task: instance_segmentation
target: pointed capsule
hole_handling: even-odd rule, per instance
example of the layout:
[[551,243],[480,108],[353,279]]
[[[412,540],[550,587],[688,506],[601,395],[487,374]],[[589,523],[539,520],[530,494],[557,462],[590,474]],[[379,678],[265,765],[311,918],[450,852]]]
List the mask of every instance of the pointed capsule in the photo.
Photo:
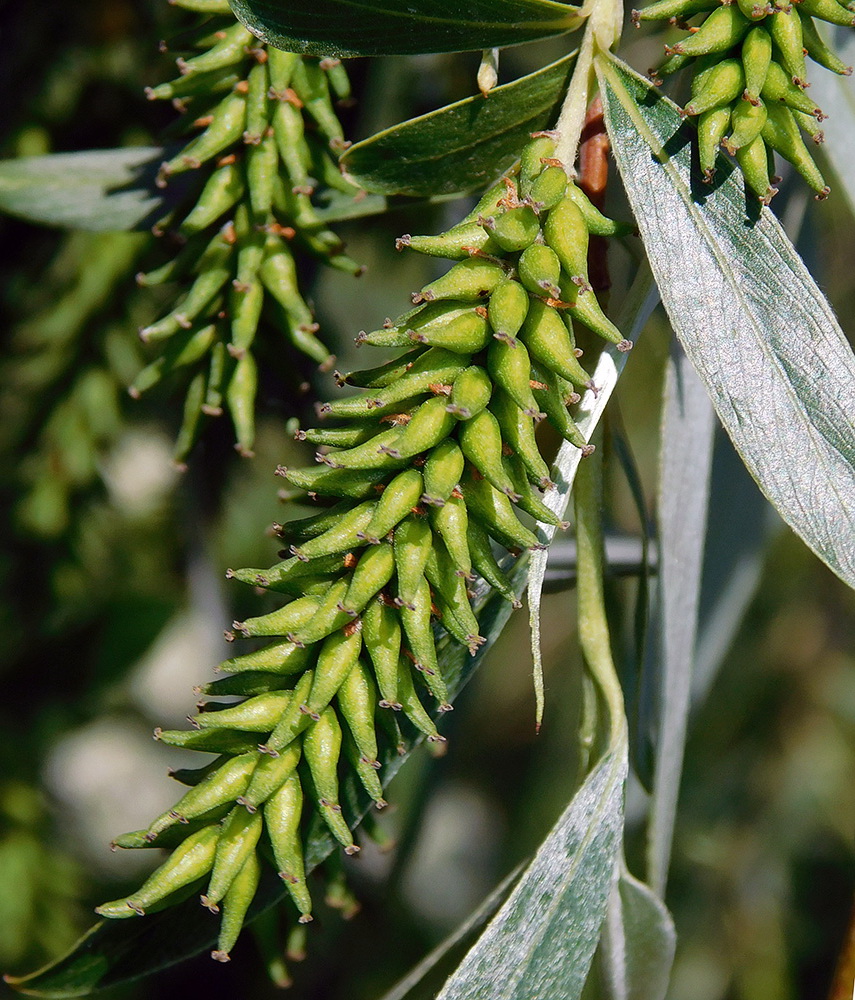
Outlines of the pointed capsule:
[[363,615],[363,642],[370,656],[381,699],[379,703],[380,707],[399,710],[401,706],[398,700],[398,662],[401,651],[401,627],[399,618],[396,612],[379,599],[371,602]]
[[855,14],[843,5],[831,0],[801,0],[800,12],[827,22],[833,24],[849,27],[855,26]]
[[428,522],[422,518],[411,517],[402,522],[396,531],[393,542],[398,582],[398,604],[409,605],[413,604],[432,542],[432,533]]
[[522,150],[520,164],[520,194],[524,197],[528,197],[531,193],[531,189],[534,182],[542,173],[546,165],[544,161],[554,158],[557,138],[555,133],[543,132],[532,135],[531,139]]
[[373,769],[379,769],[377,741],[374,720],[375,707],[377,700],[375,687],[368,670],[361,661],[357,661],[340,687],[336,695],[336,704],[339,713],[347,725],[358,749],[361,759]]
[[317,459],[334,468],[360,470],[380,468],[391,471],[401,467],[405,464],[398,455],[390,454],[390,450],[395,446],[402,431],[397,427],[392,427],[386,430],[379,431],[375,436],[365,443],[350,449],[318,455]]
[[301,915],[301,923],[311,920],[312,901],[306,884],[304,858],[300,830],[303,796],[300,778],[293,773],[274,794],[264,804],[264,822],[273,852],[275,862],[286,888]]
[[700,55],[723,52],[738,44],[751,27],[752,21],[744,16],[736,3],[731,6],[721,6],[714,10],[706,19],[698,30],[671,48],[671,52],[695,57]]
[[371,504],[362,504],[354,508],[352,512],[342,515],[338,522],[322,533],[296,547],[292,546],[292,553],[303,561],[346,551],[361,544],[360,533],[364,531],[371,521],[377,506],[376,502]]
[[242,166],[238,163],[230,163],[216,169],[208,179],[199,196],[195,206],[178,227],[182,233],[191,234],[201,232],[219,219],[243,198],[246,188]]
[[407,644],[414,658],[415,668],[421,672],[426,685],[438,702],[441,711],[451,711],[447,688],[436,657],[435,639],[431,623],[431,600],[430,587],[424,576],[416,588],[412,607],[404,606],[399,610]]
[[227,706],[219,710],[203,712],[192,717],[192,722],[201,729],[220,728],[235,729],[247,732],[270,732],[276,725],[291,700],[291,691],[276,691],[253,697],[235,705]]
[[458,434],[461,449],[467,460],[489,481],[499,490],[514,499],[516,491],[502,464],[503,450],[503,439],[499,423],[490,411],[485,410],[463,423]]
[[303,711],[303,705],[314,682],[314,670],[308,670],[300,678],[294,689],[291,701],[265,744],[257,745],[260,751],[271,756],[275,756],[287,747],[306,729],[313,723],[312,718]]
[[[518,276],[523,287],[534,294],[541,296],[546,295],[557,299],[560,293],[558,286],[561,268],[560,262],[554,250],[550,246],[534,243],[522,253],[518,262]],[[524,320],[524,314],[518,327],[516,333]],[[525,311],[528,311],[528,301],[525,302]],[[496,329],[490,316],[491,325]]]
[[[578,400],[578,395],[573,392],[570,384],[554,373],[545,374],[541,380],[539,370],[534,369],[533,374],[537,382],[533,392],[538,405],[544,410],[551,425],[556,429],[563,439],[584,450],[588,447],[586,440],[566,409],[572,400]],[[550,484],[541,480],[534,483],[542,488],[548,488]],[[532,471],[526,467],[530,477]]]
[[372,544],[376,544],[384,537],[419,504],[424,488],[423,477],[417,469],[408,469],[391,479],[377,504],[371,520],[363,532],[365,540]]
[[777,48],[778,60],[789,75],[793,83],[797,86],[803,87],[807,85],[804,42],[801,16],[797,9],[791,8],[787,10],[776,10],[767,20],[771,36]]
[[751,29],[746,36],[741,47],[741,57],[745,80],[744,98],[755,105],[760,99],[760,93],[764,84],[772,56],[772,38],[768,30],[761,25]]
[[206,827],[186,838],[172,853],[165,863],[158,868],[146,881],[141,888],[129,897],[109,902],[96,907],[96,912],[105,917],[120,918],[142,915],[149,909],[173,893],[195,882],[207,874],[213,864],[221,827],[216,825]]
[[518,455],[510,455],[503,460],[508,475],[514,485],[516,493],[515,505],[540,522],[564,529],[568,526],[567,522],[562,520],[533,493],[529,485],[527,477],[527,471]]
[[496,391],[491,406],[491,410],[499,423],[504,441],[522,460],[533,483],[545,487],[550,485],[549,468],[541,456],[536,439],[533,421],[525,414],[507,394],[502,391]]
[[531,187],[530,198],[533,206],[537,212],[548,211],[555,207],[564,197],[568,182],[567,174],[561,166],[550,165],[546,167],[534,181]]
[[441,396],[428,400],[420,405],[389,451],[391,457],[397,459],[408,459],[432,448],[447,436],[456,423],[454,416],[447,412],[446,397]]
[[456,264],[444,275],[427,285],[413,296],[414,303],[426,302],[444,299],[472,302],[485,298],[506,278],[506,268],[499,262],[479,256],[466,259]]
[[254,457],[253,449],[255,437],[255,404],[258,374],[255,360],[252,354],[248,353],[237,360],[226,390],[226,398],[235,431],[237,452],[244,457]]
[[352,834],[342,815],[339,803],[339,788],[337,770],[342,740],[341,728],[333,708],[328,707],[321,713],[320,717],[303,738],[303,750],[305,759],[309,766],[314,784],[320,813],[333,835],[342,845],[348,854],[356,853],[359,849],[354,843]]
[[392,547],[388,542],[384,542],[363,552],[353,573],[347,593],[342,602],[342,609],[349,615],[354,617],[361,612],[370,599],[388,584],[395,572],[395,560]]
[[510,582],[498,563],[493,552],[488,534],[480,524],[470,519],[467,531],[470,552],[474,568],[481,577],[515,607],[519,608],[521,604]]
[[488,349],[487,360],[487,369],[495,382],[509,395],[528,417],[538,421],[542,416],[531,389],[531,361],[526,346],[519,340],[513,344],[500,340],[495,340]]
[[[527,318],[520,335],[531,357],[551,371],[555,371],[567,380],[580,387],[588,387],[591,381],[590,376],[579,363],[574,352],[574,347],[567,327],[556,309],[537,299],[532,299]],[[593,296],[593,292],[588,292],[585,297],[589,298]]]
[[[425,567],[425,575],[437,595],[441,597],[445,605],[442,621],[444,627],[473,654],[485,640],[479,635],[479,625],[470,604],[466,579],[456,572],[452,559],[443,545],[436,544],[433,548]],[[454,621],[449,628],[449,615]]]
[[429,349],[418,347],[411,351],[382,365],[372,368],[359,370],[336,376],[342,384],[366,388],[384,388],[395,382],[410,370],[414,362],[423,356]]
[[250,905],[257,891],[261,874],[261,863],[254,849],[245,860],[240,870],[233,880],[222,901],[220,929],[216,949],[210,954],[213,959],[220,962],[228,961],[232,949],[237,941]]
[[763,204],[768,204],[777,191],[770,183],[769,177],[770,173],[766,146],[762,137],[758,136],[751,142],[737,150],[736,157],[746,183]]
[[504,252],[516,252],[521,251],[534,242],[540,232],[540,224],[537,216],[533,209],[527,205],[511,208],[482,220],[482,224],[493,240]]
[[[492,295],[488,307],[488,319],[494,338],[512,343],[526,318],[529,306],[529,297],[524,287],[519,282],[508,279],[497,286]],[[520,268],[522,273],[522,259],[531,260],[541,252],[549,249],[536,244],[529,247],[522,255],[520,261]],[[542,295],[547,293],[542,287],[538,287],[536,293]]]
[[508,548],[536,549],[542,547],[536,536],[520,522],[507,496],[494,488],[488,481],[466,477],[461,484],[470,519],[476,519],[486,531]]
[[348,579],[340,579],[330,586],[323,596],[316,612],[308,622],[287,635],[289,640],[299,645],[306,645],[319,641],[339,629],[354,622],[352,617],[340,607],[346,596],[348,585]]
[[501,247],[477,221],[470,221],[459,224],[445,233],[433,236],[416,236],[405,234],[396,241],[396,249],[411,248],[426,255],[460,260],[466,258],[473,252],[492,254],[503,251]]
[[793,84],[782,67],[773,60],[768,67],[767,75],[761,90],[761,96],[769,106],[774,102],[781,102],[791,108],[815,116],[820,122],[825,117],[822,112],[804,91]]
[[731,107],[713,109],[700,114],[697,121],[700,166],[705,182],[710,183],[716,171],[716,162],[720,145],[730,125],[731,117]]
[[687,20],[696,14],[713,10],[718,4],[719,0],[655,0],[657,1],[639,10],[633,12],[633,20],[638,21],[668,19]]
[[430,513],[431,524],[434,531],[443,541],[455,566],[455,572],[468,579],[472,577],[471,563],[467,539],[468,514],[465,502],[459,496],[451,496],[443,507],[433,508]]
[[765,104],[761,101],[756,105],[748,101],[740,101],[735,104],[731,117],[732,127],[730,135],[723,139],[722,143],[726,150],[732,155],[740,148],[755,139],[762,131],[767,119],[767,110]]
[[441,506],[448,500],[458,483],[464,467],[464,457],[457,442],[451,438],[447,438],[432,449],[423,468],[424,491],[420,502],[433,506]]
[[281,636],[310,620],[316,611],[320,603],[318,598],[310,596],[304,596],[293,601],[276,610],[265,615],[233,623],[233,628],[238,632],[247,637],[253,636]]
[[446,407],[446,411],[458,420],[467,421],[483,411],[489,402],[492,391],[492,385],[489,378],[483,368],[477,365],[472,365],[462,371],[455,380]]
[[233,673],[263,671],[275,674],[289,675],[299,673],[306,665],[309,654],[305,649],[289,642],[272,645],[225,661],[219,666],[219,670]]
[[250,811],[254,811],[276,793],[295,771],[301,757],[301,750],[298,744],[294,743],[285,748],[280,754],[275,757],[265,754],[256,756],[256,762],[247,786],[241,795],[235,797],[235,801]]
[[343,747],[344,757],[356,773],[357,777],[365,790],[374,802],[377,809],[384,809],[387,803],[383,795],[383,787],[377,769],[365,759],[358,748],[350,731],[346,729],[343,733]]
[[444,743],[446,738],[439,734],[435,724],[425,709],[415,689],[412,673],[408,661],[402,656],[399,662],[398,689],[403,713],[415,727],[427,737],[428,741],[438,743]]
[[812,18],[806,12],[798,11],[802,23],[803,41],[807,53],[813,60],[836,74],[848,76],[852,74],[853,69],[851,65],[847,65],[825,42],[820,35]]
[[467,311],[441,325],[425,326],[409,331],[407,335],[410,341],[450,350],[463,355],[470,355],[484,348],[489,341],[490,333],[486,318],[482,315],[483,309],[476,309]]
[[589,238],[589,232],[584,216],[575,201],[569,197],[565,197],[548,215],[544,224],[544,238],[547,244],[557,255],[563,268],[569,276],[587,283],[587,258]]
[[210,881],[206,892],[201,899],[204,906],[216,912],[219,904],[236,878],[247,859],[254,852],[263,828],[262,814],[252,813],[240,808],[235,808],[229,815],[224,824],[217,843]]
[[255,733],[237,731],[229,729],[194,730],[163,730],[157,727],[154,731],[154,738],[167,745],[190,750],[220,754],[242,755],[256,749],[258,741]]
[[779,104],[771,107],[762,134],[763,140],[773,149],[778,152],[793,164],[797,170],[821,199],[827,197],[830,190],[804,143],[797,123],[790,109]]
[[633,225],[610,219],[597,209],[580,187],[571,181],[566,187],[566,197],[573,200],[582,213],[588,230],[590,234],[604,237],[625,236],[636,232]]
[[311,688],[301,709],[316,720],[336,694],[357,661],[362,648],[362,639],[360,629],[355,629],[349,635],[344,631],[336,632],[325,639],[318,655],[318,659]]
[[185,146],[179,154],[162,166],[161,171],[162,176],[168,177],[173,174],[195,169],[236,143],[240,141],[245,128],[246,116],[246,99],[238,90],[223,99],[212,112],[212,122],[202,133]]
[[739,97],[745,89],[745,77],[741,61],[736,59],[725,59],[709,68],[695,78],[692,88],[692,99],[685,109],[686,115],[696,115],[713,108],[729,105]]

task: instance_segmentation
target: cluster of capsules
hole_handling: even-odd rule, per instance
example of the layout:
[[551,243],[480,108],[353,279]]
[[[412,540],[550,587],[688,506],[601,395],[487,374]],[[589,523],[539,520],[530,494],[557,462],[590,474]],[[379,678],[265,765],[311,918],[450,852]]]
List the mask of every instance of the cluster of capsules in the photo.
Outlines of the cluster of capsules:
[[173,212],[155,228],[177,246],[176,254],[159,268],[137,276],[141,285],[151,286],[178,281],[187,290],[164,316],[139,331],[144,342],[163,345],[159,356],[138,375],[129,392],[136,397],[176,370],[196,370],[188,390],[176,457],[181,462],[191,449],[207,416],[219,416],[226,405],[234,422],[238,451],[249,455],[253,445],[257,369],[253,351],[260,324],[268,325],[272,345],[285,336],[287,345],[323,366],[332,364],[329,351],[317,334],[318,325],[300,290],[294,246],[347,273],[360,274],[362,268],[345,254],[341,239],[326,227],[312,200],[316,192],[335,190],[355,197],[359,191],[342,177],[337,158],[347,146],[334,104],[350,101],[349,81],[338,59],[316,59],[274,49],[258,41],[232,14],[226,0],[173,0],[177,5],[208,15],[203,25],[179,42],[188,57],[177,58],[179,78],[147,90],[150,100],[169,99],[189,124],[190,138],[160,169],[158,184],[166,188],[173,178],[200,174],[206,177],[193,207]]
[[553,485],[534,435],[537,422],[547,418],[564,439],[591,452],[568,409],[593,382],[579,360],[571,315],[623,351],[631,346],[603,313],[587,280],[588,234],[619,235],[630,230],[600,214],[554,158],[555,135],[537,132],[522,153],[520,167],[488,192],[469,217],[441,236],[403,237],[399,245],[459,261],[414,296],[414,309],[357,341],[408,350],[378,368],[337,376],[339,383],[362,388],[356,396],[318,405],[323,417],[337,417],[338,425],[300,431],[297,437],[320,447],[314,467],[276,470],[325,506],[312,516],[274,527],[288,547],[273,568],[229,571],[233,578],[292,598],[277,611],[234,624],[231,636],[275,638],[275,643],[224,662],[229,675],[203,688],[206,695],[243,695],[239,704],[208,703],[192,720],[194,730],[156,733],[162,742],[222,754],[180,801],[146,830],[118,839],[118,846],[177,845],[171,857],[136,894],[98,908],[105,917],[131,917],[172,894],[204,887],[203,904],[225,910],[216,958],[227,956],[259,879],[260,856],[271,859],[305,922],[311,913],[300,835],[303,812],[319,815],[347,854],[358,850],[340,804],[340,770],[349,767],[377,807],[384,806],[377,735],[400,747],[401,722],[434,742],[444,741],[422,699],[430,698],[439,714],[452,708],[436,647],[441,628],[473,655],[483,642],[469,587],[477,575],[516,606],[520,605],[490,542],[514,552],[541,547],[531,520],[565,526],[537,494]]
[[[822,39],[815,21],[847,26],[855,25],[854,5],[833,0],[779,0],[763,3],[758,0],[658,0],[642,10],[633,12],[634,21],[666,19],[690,34],[673,46],[666,46],[666,61],[650,74],[656,79],[674,72],[696,60],[690,100],[684,109],[685,116],[697,116],[700,163],[706,181],[712,181],[718,149],[722,145],[737,161],[748,187],[767,205],[776,192],[774,172],[774,152],[788,160],[822,199],[830,190],[809,151],[802,133],[818,144],[824,139],[819,123],[826,117],[807,93],[806,55],[833,72],[846,76],[852,72]],[[703,17],[698,25],[690,24],[695,14]]]

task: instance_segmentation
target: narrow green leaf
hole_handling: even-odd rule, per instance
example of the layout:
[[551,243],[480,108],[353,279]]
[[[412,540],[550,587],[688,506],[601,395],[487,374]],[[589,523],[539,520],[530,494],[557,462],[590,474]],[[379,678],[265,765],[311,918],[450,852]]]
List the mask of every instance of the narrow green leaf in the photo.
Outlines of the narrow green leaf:
[[693,130],[683,123],[674,104],[659,95],[648,82],[618,61],[601,59],[598,65],[612,147],[670,320],[688,356],[709,391],[720,419],[761,489],[800,537],[846,582],[855,586],[855,372],[855,359],[828,304],[772,214],[746,197],[740,178],[733,173],[711,190],[692,173]]
[[470,1000],[480,996],[492,1000],[532,1000],[533,996],[551,1000],[575,1000],[580,996],[597,943],[614,875],[623,830],[623,786],[627,770],[627,747],[624,727],[618,739],[592,770],[536,854],[511,895],[440,992],[436,1000]]
[[492,90],[486,99],[479,94],[381,132],[352,146],[341,159],[341,166],[355,183],[371,192],[423,196],[470,191],[484,186],[497,177],[517,159],[530,132],[550,126],[557,117],[576,60],[574,53],[534,73]]
[[650,888],[633,877],[623,864],[621,874],[610,895],[601,940],[592,971],[592,982],[586,986],[585,1000],[664,1000],[668,986],[675,951],[676,937],[672,919],[665,905]]
[[562,34],[575,29],[580,23],[575,6],[545,0],[410,0],[405,5],[396,0],[316,0],[310,3],[295,3],[288,0],[230,0],[235,15],[257,36],[277,48],[316,55],[361,56],[467,51],[508,46]]
[[[125,920],[101,920],[64,956],[29,976],[7,979],[17,990],[28,995],[52,999],[82,996],[142,977],[212,948],[217,939],[218,921],[194,898],[158,913]],[[511,613],[511,604],[481,583],[476,602],[482,634],[487,640],[474,657],[445,635],[438,645],[438,656],[451,693],[455,696],[469,679],[501,632]],[[265,870],[259,890],[250,908],[248,922],[284,897],[285,891],[280,881],[271,870]],[[306,851],[306,870],[312,869],[338,848],[320,822],[310,830]],[[349,818],[361,818],[372,805],[354,776],[348,773],[342,782],[342,803]],[[390,782],[414,747],[422,741],[413,739],[405,756],[390,748],[381,756],[383,783]],[[509,573],[512,583],[520,591],[525,581],[525,559],[520,559]]]
[[709,396],[679,345],[675,343],[666,372],[663,406],[659,490],[659,586],[660,632],[654,657],[659,659],[657,702],[658,710],[653,787],[648,826],[648,879],[654,890],[662,896],[666,885],[687,728],[696,641],[713,445],[716,420]]
[[[855,159],[855,84],[852,77],[839,76],[817,66],[812,74],[811,97],[829,117],[823,124],[825,142],[822,148],[848,200],[851,210],[855,213],[855,178],[851,167]],[[831,46],[844,62],[850,65],[855,64],[855,33],[849,28],[828,26],[823,23],[820,30]]]
[[171,185],[163,191],[154,185],[158,169],[168,154],[164,149],[153,147],[132,147],[110,150],[100,150],[29,157],[0,162],[0,211],[49,226],[95,231],[146,229],[163,216],[186,191],[186,184]]

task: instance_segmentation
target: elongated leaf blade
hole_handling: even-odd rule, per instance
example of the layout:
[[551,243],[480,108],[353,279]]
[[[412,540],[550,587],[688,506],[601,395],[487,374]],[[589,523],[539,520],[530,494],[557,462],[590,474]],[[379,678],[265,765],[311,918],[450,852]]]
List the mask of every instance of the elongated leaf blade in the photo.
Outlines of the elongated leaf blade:
[[855,586],[855,369],[855,359],[828,304],[772,214],[746,198],[740,178],[733,173],[712,189],[704,187],[692,172],[691,151],[694,131],[683,123],[674,104],[656,93],[648,82],[617,61],[600,60],[599,69],[609,131],[618,165],[668,314],[686,352],[710,394],[717,413],[752,475],[781,515],[822,560],[851,586]]
[[424,196],[470,191],[485,186],[514,162],[531,132],[551,125],[556,118],[575,63],[574,53],[543,69],[493,90],[487,100],[480,96],[468,98],[379,133],[351,147],[342,158],[341,165],[355,183],[373,193]]
[[668,986],[675,951],[676,937],[673,921],[665,905],[650,888],[633,877],[624,867],[610,895],[603,931],[592,974],[595,983],[589,984],[586,1000],[664,1000]]
[[[217,940],[218,921],[194,898],[158,913],[121,920],[101,920],[64,956],[29,976],[7,979],[17,990],[28,995],[57,1000],[85,995],[145,976],[212,948]],[[438,645],[438,658],[452,696],[456,695],[468,681],[500,634],[511,613],[511,605],[481,581],[475,601],[482,633],[486,641],[474,657],[444,634]],[[321,863],[337,847],[320,820],[309,832],[305,851],[307,872]],[[286,896],[281,880],[267,869],[250,909],[247,923]],[[361,818],[372,804],[353,775],[347,774],[341,784],[342,802],[347,818]],[[422,738],[411,740],[406,754],[400,756],[393,747],[381,754],[383,782],[390,781]],[[525,583],[526,561],[523,557],[507,574],[520,593]]]
[[648,828],[648,878],[655,892],[664,894],[670,855],[687,729],[696,642],[713,444],[716,422],[710,398],[679,345],[675,344],[666,372],[663,412],[659,492],[659,585],[660,635],[653,657],[659,661],[657,702],[659,706],[653,787]]
[[357,56],[432,53],[479,50],[485,48],[513,45],[566,33],[578,26],[577,8],[550,0],[414,0],[404,4],[396,0],[314,0],[310,3],[295,3],[290,0],[230,0],[235,15],[257,36],[277,48],[316,55]]
[[470,1000],[474,997],[488,997],[492,1000],[531,1000],[534,996],[552,1000],[577,1000],[584,986],[600,933],[615,875],[623,828],[623,787],[627,770],[627,747],[624,729],[621,736],[595,766],[538,851],[509,898],[437,996],[437,1000]]
[[[825,142],[822,148],[836,176],[835,181],[829,181],[840,185],[848,200],[851,210],[855,213],[855,178],[851,167],[855,159],[855,82],[852,77],[839,76],[818,67],[812,75],[811,96],[828,116],[823,125]],[[835,28],[822,24],[822,32],[834,50],[846,64],[855,64],[855,34],[850,28],[842,27]]]
[[171,185],[167,190],[158,189],[155,183],[158,167],[169,156],[163,149],[155,147],[134,147],[118,149],[55,154],[0,161],[0,211],[49,226],[95,231],[118,231],[150,228],[186,190],[186,184]]

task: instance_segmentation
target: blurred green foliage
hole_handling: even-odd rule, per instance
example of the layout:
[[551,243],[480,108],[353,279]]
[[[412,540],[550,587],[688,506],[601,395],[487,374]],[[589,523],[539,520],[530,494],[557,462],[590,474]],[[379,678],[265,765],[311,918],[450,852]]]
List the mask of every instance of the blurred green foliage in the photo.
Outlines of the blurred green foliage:
[[[278,505],[272,468],[297,456],[297,447],[280,421],[282,386],[266,383],[255,460],[235,457],[228,428],[208,434],[182,478],[168,459],[178,418],[165,395],[133,403],[124,392],[142,362],[135,329],[150,318],[131,278],[146,247],[145,236],[61,234],[0,217],[4,247],[0,377],[1,588],[0,715],[0,962],[8,971],[26,971],[63,949],[90,924],[93,904],[120,895],[140,874],[106,846],[111,835],[136,826],[150,813],[149,788],[167,804],[173,791],[161,772],[181,759],[147,743],[146,730],[192,711],[192,689],[220,658],[216,638],[227,621],[263,611],[253,591],[221,582],[227,565],[263,565],[277,550],[264,526],[301,512]],[[759,588],[720,672],[692,722],[669,896],[679,935],[672,1000],[785,1000],[825,995],[855,890],[855,600],[791,534],[779,534],[768,552]],[[397,849],[369,852],[348,867],[363,913],[346,925],[324,913],[311,928],[311,957],[294,969],[297,996],[347,1000],[376,998],[460,920],[542,838],[573,790],[580,667],[573,632],[573,593],[548,594],[544,604],[547,710],[543,733],[535,738],[527,621],[519,612],[449,720],[450,753],[438,762],[420,753],[392,784],[384,827]],[[16,99],[6,104],[0,151],[7,156],[156,141],[170,110],[144,101],[141,88],[167,73],[156,40],[182,27],[181,16],[159,0],[85,0],[72,6],[48,0],[36,20],[24,5],[0,4],[5,23],[0,83]],[[312,286],[316,310],[343,369],[355,360],[352,336],[390,314],[432,275],[424,261],[396,256],[394,236],[447,225],[459,208],[445,205],[430,218],[400,215],[344,227],[351,253],[370,267],[358,284],[344,274],[323,273]],[[348,121],[353,139],[471,92],[478,58],[441,56],[353,64],[359,104]],[[650,508],[655,494],[659,391],[668,335],[660,320],[638,343],[618,390]],[[226,968],[204,956],[111,997],[273,996],[248,935]],[[851,316],[852,220],[839,206],[810,222],[822,241],[805,248],[844,318]],[[611,462],[612,525],[635,534],[641,527],[617,464]],[[510,51],[502,63],[503,78],[527,71],[561,50],[547,45]],[[636,584],[615,581],[616,607],[628,606]],[[630,834],[630,862],[642,856],[640,818]],[[631,813],[639,818],[644,793],[632,790]],[[314,389],[328,394],[330,377],[317,375]],[[626,270],[618,255],[612,270],[618,286]]]

